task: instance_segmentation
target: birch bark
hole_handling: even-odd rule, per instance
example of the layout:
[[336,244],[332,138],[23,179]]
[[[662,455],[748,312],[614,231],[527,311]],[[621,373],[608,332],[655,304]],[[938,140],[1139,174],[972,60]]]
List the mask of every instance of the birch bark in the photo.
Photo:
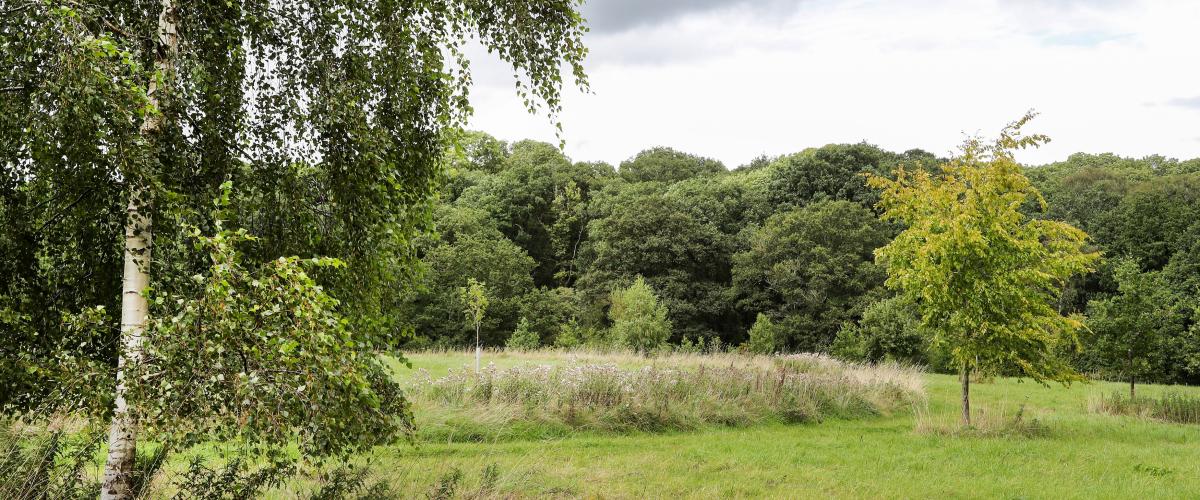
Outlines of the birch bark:
[[[150,211],[151,193],[146,186],[130,176],[127,180],[129,188],[129,198],[125,228],[125,240],[121,311],[121,348],[118,365],[113,417],[110,425],[107,457],[104,470],[100,499],[124,500],[134,498],[132,475],[136,454],[137,424],[131,413],[127,395],[126,375],[141,362],[143,338],[148,315],[148,304],[145,292],[149,284],[149,270],[151,262],[152,222]],[[162,88],[173,71],[174,59],[178,46],[174,0],[162,0],[158,26],[158,37],[155,58],[155,72],[146,92],[149,102],[156,110],[160,109]],[[138,131],[146,142],[152,148],[162,127],[163,116],[160,112],[148,113]]]

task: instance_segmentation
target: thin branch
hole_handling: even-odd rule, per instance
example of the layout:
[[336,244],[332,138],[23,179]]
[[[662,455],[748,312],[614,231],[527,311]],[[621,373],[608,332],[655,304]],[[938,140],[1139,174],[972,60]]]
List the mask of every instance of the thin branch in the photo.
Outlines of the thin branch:
[[0,15],[7,16],[28,9],[36,5],[32,2],[18,6],[10,8],[3,11]]

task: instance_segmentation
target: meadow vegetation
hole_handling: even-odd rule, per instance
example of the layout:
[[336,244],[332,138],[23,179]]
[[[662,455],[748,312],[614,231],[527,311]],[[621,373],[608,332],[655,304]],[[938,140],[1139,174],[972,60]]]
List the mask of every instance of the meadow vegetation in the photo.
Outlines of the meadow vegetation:
[[811,423],[833,418],[860,418],[909,410],[924,397],[918,370],[894,365],[871,366],[851,364],[816,355],[794,355],[778,357],[748,356],[731,354],[657,356],[647,361],[630,355],[563,353],[566,363],[557,365],[530,363],[503,368],[490,364],[479,373],[464,367],[437,378],[421,368],[406,392],[424,413],[444,416],[445,420],[425,420],[418,434],[431,439],[488,441],[534,429],[539,437],[561,437],[577,431],[651,432],[694,430],[708,426],[745,426],[764,423]]
[[[478,498],[602,496],[606,498],[748,496],[787,498],[904,498],[938,496],[1055,498],[1186,497],[1195,490],[1189,478],[1200,472],[1200,427],[1172,423],[1149,414],[1126,415],[1100,412],[1095,400],[1125,395],[1121,382],[1045,386],[1001,376],[975,382],[975,417],[969,430],[959,426],[957,378],[890,364],[878,367],[845,363],[820,356],[754,356],[735,354],[666,354],[651,357],[619,351],[486,351],[483,358],[490,369],[475,377],[471,349],[411,353],[412,370],[385,357],[414,402],[415,441],[382,446],[348,461],[298,473],[292,460],[248,462],[210,446],[187,450],[156,469],[157,497],[186,488],[194,493],[252,491],[267,498],[338,498],[372,494],[374,498]],[[514,405],[465,393],[444,404],[416,387],[439,379],[458,388],[480,388],[479,380],[519,374],[538,380],[582,366],[597,367],[609,381],[616,372],[635,379],[638,372],[737,370],[751,373],[783,370],[861,388],[898,388],[872,400],[880,410],[824,414],[820,421],[789,422],[772,416],[752,424],[688,419],[689,426],[630,425],[617,417],[618,407],[593,406],[590,418],[569,421],[544,403]],[[36,478],[57,478],[50,490],[66,498],[94,498],[98,468],[94,457],[102,442],[84,419],[61,418],[48,425],[10,422],[5,428],[6,467],[19,462],[26,472],[51,462],[56,468]],[[1139,397],[1200,398],[1198,388],[1144,384]],[[44,460],[53,431],[63,431],[54,462]],[[62,472],[80,470],[88,482],[64,482]],[[156,447],[144,451],[139,466],[150,471]],[[579,394],[556,389],[526,388],[525,394]],[[3,496],[18,498],[10,480]],[[506,394],[493,383],[492,395]]]
[[571,160],[560,142],[508,141],[464,129],[471,113],[469,47],[477,42],[511,69],[524,107],[557,123],[564,85],[589,90],[580,0],[207,2],[80,0],[15,3],[0,31],[0,498],[25,498],[470,497],[550,496],[1013,497],[1197,496],[1197,390],[1156,384],[1200,384],[1200,160],[1080,154],[1041,167],[1017,163],[1016,152],[1050,140],[1026,131],[1032,112],[1003,128],[994,140],[969,136],[949,159],[916,149],[896,153],[867,143],[822,145],[729,168],[717,160],[654,146],[618,164]]
[[[549,438],[502,436],[480,442],[434,439],[411,451],[389,449],[376,451],[376,466],[394,483],[422,491],[456,469],[463,474],[460,491],[476,492],[484,469],[493,465],[500,473],[494,495],[629,498],[655,497],[888,498],[1129,498],[1188,498],[1196,491],[1191,478],[1200,472],[1200,428],[1141,417],[1103,414],[1089,410],[1090,399],[1123,390],[1122,383],[1098,382],[1045,386],[1002,376],[974,384],[975,409],[974,430],[962,431],[958,418],[959,382],[955,376],[925,373],[920,376],[927,398],[913,410],[859,419],[830,419],[817,424],[767,423],[744,427],[706,426],[689,432],[621,433],[584,431]],[[412,355],[413,366],[425,368],[433,378],[445,375],[469,363],[472,357],[461,351]],[[532,364],[569,365],[570,355],[543,353],[493,353],[487,359],[501,369]],[[1147,398],[1173,392],[1200,397],[1200,388],[1147,384],[1139,390]],[[629,369],[655,361],[634,356],[619,356],[614,362]],[[420,426],[444,417],[440,413],[426,414],[418,408],[416,419]]]

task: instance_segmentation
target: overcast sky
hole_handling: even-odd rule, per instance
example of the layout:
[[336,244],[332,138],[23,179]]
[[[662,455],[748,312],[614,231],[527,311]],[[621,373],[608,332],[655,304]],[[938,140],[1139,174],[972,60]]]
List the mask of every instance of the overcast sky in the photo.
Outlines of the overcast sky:
[[[778,155],[829,143],[866,141],[894,151],[919,148],[946,155],[968,134],[991,134],[1032,107],[1042,114],[1029,129],[1052,136],[1053,143],[1019,158],[1030,163],[1057,161],[1074,152],[1111,152],[1134,157],[1157,154],[1184,159],[1200,156],[1200,0],[959,0],[955,1],[735,0],[590,0],[583,10],[593,31],[585,38],[591,52],[586,64],[594,93],[567,92],[563,117],[567,154],[575,160],[602,160],[615,164],[650,146],[668,146],[721,160],[731,169],[761,154]],[[473,127],[510,141],[529,137],[554,142],[554,130],[545,117],[528,115],[514,94],[509,68],[476,58]]]

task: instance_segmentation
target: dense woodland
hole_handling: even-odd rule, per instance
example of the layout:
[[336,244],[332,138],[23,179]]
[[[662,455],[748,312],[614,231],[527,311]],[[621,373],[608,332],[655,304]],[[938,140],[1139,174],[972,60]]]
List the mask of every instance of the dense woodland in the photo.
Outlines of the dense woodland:
[[[717,161],[666,148],[649,148],[619,165],[572,161],[551,144],[529,141],[508,144],[483,133],[469,133],[435,209],[437,234],[419,241],[424,270],[418,285],[397,295],[414,334],[401,347],[464,346],[475,340],[462,321],[458,290],[469,277],[485,283],[493,301],[481,330],[485,345],[501,346],[522,323],[546,346],[609,342],[611,292],[644,277],[668,311],[671,344],[704,349],[744,347],[761,352],[827,352],[855,360],[900,360],[950,370],[944,355],[917,330],[916,311],[883,286],[886,274],[873,255],[902,229],[879,220],[878,193],[866,185],[864,173],[888,175],[899,165],[936,170],[940,159],[925,151],[889,152],[869,144],[832,144],[729,169]],[[1131,346],[1125,335],[1139,336],[1134,368],[1140,378],[1164,382],[1200,382],[1200,339],[1195,338],[1197,287],[1200,282],[1200,160],[1179,161],[1158,157],[1136,159],[1078,153],[1059,163],[1025,168],[1049,208],[1026,204],[1028,216],[1065,221],[1085,231],[1105,258],[1094,273],[1071,280],[1057,306],[1063,314],[1084,313],[1089,319],[1079,344],[1064,351],[1080,371],[1121,379],[1129,368],[1124,352]],[[1130,307],[1124,289],[1139,280],[1152,282],[1157,298],[1145,307]],[[757,339],[750,334],[757,320],[767,324]],[[1132,263],[1132,272],[1119,272],[1124,262]]]
[[[584,69],[586,25],[576,0],[337,1],[204,3],[99,1],[4,3],[0,39],[0,414],[5,420],[0,486],[40,496],[90,496],[136,498],[170,453],[209,445],[239,456],[214,468],[194,461],[181,487],[223,495],[241,463],[262,464],[270,477],[305,476],[327,480],[323,463],[416,435],[415,410],[494,411],[492,372],[477,370],[405,388],[393,367],[405,364],[403,353],[432,348],[584,349],[615,359],[673,358],[681,369],[624,371],[615,365],[574,366],[552,374],[548,367],[512,371],[528,390],[530,422],[581,426],[576,401],[602,424],[642,422],[655,430],[698,428],[702,423],[820,422],[823,410],[855,417],[914,407],[922,391],[916,370],[883,360],[961,374],[963,431],[970,428],[969,387],[973,376],[1012,375],[1068,383],[1090,375],[1121,380],[1136,381],[1200,383],[1200,161],[1082,154],[1045,166],[1020,166],[1013,154],[1049,139],[1020,133],[1032,113],[1007,126],[993,145],[970,137],[951,159],[918,150],[895,153],[865,143],[827,145],[736,167],[669,148],[649,148],[619,165],[571,161],[558,145],[529,141],[508,144],[482,132],[463,132],[471,112],[468,39],[513,69],[517,95],[529,110],[557,125],[563,85],[590,89]],[[608,384],[598,399],[572,391],[581,378]],[[693,358],[730,359],[725,380]],[[82,474],[107,442],[102,474]],[[723,380],[733,388],[718,399],[709,387]],[[781,356],[689,356],[733,351]],[[31,445],[28,423],[46,431]],[[52,475],[73,493],[46,487]]]
[[[744,349],[760,352],[826,352],[852,360],[899,360],[952,371],[945,355],[920,332],[916,309],[883,286],[886,274],[873,255],[903,228],[878,219],[878,193],[866,185],[864,173],[888,175],[899,165],[936,169],[940,159],[919,149],[896,154],[868,144],[834,144],[729,168],[717,161],[666,148],[649,148],[619,165],[571,161],[555,145],[530,140],[509,144],[478,131],[464,135],[432,210],[435,231],[416,237],[414,253],[422,264],[412,277],[387,272],[385,260],[370,261],[370,249],[336,250],[339,228],[323,216],[322,207],[302,204],[300,193],[313,187],[299,169],[278,180],[290,187],[261,195],[251,183],[233,183],[234,200],[226,216],[260,238],[243,245],[249,255],[356,254],[375,264],[320,276],[357,328],[374,332],[393,348],[460,347],[474,344],[474,332],[463,318],[461,289],[471,277],[484,284],[490,302],[480,330],[484,346],[505,346],[515,331],[532,332],[540,346],[613,345],[612,293],[629,287],[641,276],[667,312],[668,343],[687,350]],[[1140,380],[1183,383],[1200,382],[1200,292],[1200,160],[1180,161],[1158,157],[1138,159],[1080,153],[1058,163],[1025,168],[1049,207],[1025,206],[1029,216],[1065,221],[1086,231],[1105,258],[1094,273],[1071,280],[1058,305],[1060,312],[1085,314],[1088,320],[1079,345],[1063,351],[1080,371],[1121,380],[1133,370]],[[97,196],[69,196],[48,183],[9,178],[1,227],[5,287],[1,320],[12,336],[4,399],[12,404],[51,369],[66,345],[72,371],[111,358],[120,274],[118,234],[123,212]],[[186,234],[176,243],[159,238],[159,253],[188,255]],[[168,263],[184,268],[202,269],[202,254]],[[98,328],[82,328],[79,311],[87,311]],[[311,232],[287,232],[307,224]]]

